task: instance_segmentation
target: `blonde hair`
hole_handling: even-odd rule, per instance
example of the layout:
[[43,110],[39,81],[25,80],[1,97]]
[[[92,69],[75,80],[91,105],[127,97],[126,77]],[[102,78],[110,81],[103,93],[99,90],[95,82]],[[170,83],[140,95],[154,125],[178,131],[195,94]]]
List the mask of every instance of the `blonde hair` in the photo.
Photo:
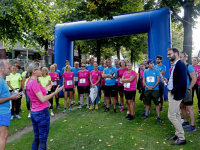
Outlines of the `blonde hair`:
[[52,72],[52,68],[56,69],[55,68],[55,67],[56,66],[52,65],[50,67],[50,72]]
[[66,65],[65,70],[66,73],[69,66],[70,68],[70,65]]
[[42,75],[43,77],[46,69],[47,71],[46,76],[50,75],[49,74],[49,71],[47,67],[43,67],[42,70]]
[[94,63],[93,66],[96,65],[97,65],[98,68],[98,64],[96,63]]

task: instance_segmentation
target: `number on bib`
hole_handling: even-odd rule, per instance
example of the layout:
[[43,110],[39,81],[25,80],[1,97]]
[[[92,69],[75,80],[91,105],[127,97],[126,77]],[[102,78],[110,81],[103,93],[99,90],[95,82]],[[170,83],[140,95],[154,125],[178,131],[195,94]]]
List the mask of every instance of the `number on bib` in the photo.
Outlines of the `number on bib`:
[[72,81],[70,80],[71,81],[67,81],[67,85],[72,85]]
[[130,88],[130,83],[125,83],[124,86],[126,88]]
[[78,77],[74,77],[74,81],[78,81]]
[[148,78],[147,76],[147,82],[155,82],[155,78],[153,76],[149,76]]
[[86,80],[84,79],[80,79],[80,83],[86,83]]
[[57,81],[51,81],[52,86],[53,85],[57,85]]

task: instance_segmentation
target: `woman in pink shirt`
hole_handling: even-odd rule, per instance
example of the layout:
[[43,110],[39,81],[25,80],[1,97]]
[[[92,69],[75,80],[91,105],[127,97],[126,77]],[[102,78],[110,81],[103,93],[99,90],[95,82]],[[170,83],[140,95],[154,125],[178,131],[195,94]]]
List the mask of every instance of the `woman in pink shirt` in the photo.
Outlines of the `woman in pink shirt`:
[[[97,63],[95,63],[93,64],[94,70],[91,71],[90,76],[90,81],[91,85],[90,88],[95,88],[93,87],[97,86],[98,92],[97,93],[96,102],[95,109],[98,109],[99,96],[100,86],[101,73],[98,69],[98,67]],[[94,105],[92,101],[91,100],[91,105],[89,109],[94,109]]]
[[[102,89],[105,96],[105,78],[102,78],[101,83],[101,91]],[[104,105],[101,107],[106,107],[106,99],[104,95]],[[104,68],[104,70],[107,66],[106,62],[105,61],[103,66]],[[101,75],[103,72],[102,70]]]
[[89,97],[90,85],[89,81],[90,73],[89,71],[85,69],[86,65],[87,64],[82,63],[81,65],[81,69],[82,70],[78,71],[78,79],[79,79],[78,83],[78,87],[80,95],[80,106],[77,108],[82,108],[83,102],[84,94],[84,92],[86,97],[87,103],[87,107],[85,108],[89,108]]
[[192,64],[197,76],[197,80],[195,84],[192,89],[192,100],[194,96],[194,92],[196,89],[196,94],[198,101],[198,109],[199,109],[198,113],[200,116],[200,96],[199,98],[200,95],[198,93],[198,83],[200,85],[199,81],[200,83],[199,77],[200,69],[200,65],[198,65],[199,61],[199,58],[198,57],[194,57],[192,61]]
[[74,74],[75,73],[71,72],[71,68],[68,64],[65,68],[65,72],[63,74],[63,80],[64,90],[63,88],[64,96],[64,109],[63,113],[67,112],[66,111],[66,108],[68,95],[69,92],[69,105],[68,110],[71,111],[73,110],[69,107],[71,107],[71,101],[73,93],[75,86],[74,78]]
[[127,71],[125,71],[122,77],[122,81],[124,84],[124,91],[127,104],[128,109],[130,113],[126,118],[128,118],[129,121],[135,119],[134,114],[135,101],[136,89],[137,76],[136,72],[132,70],[132,65],[129,61],[129,63],[127,63]]
[[63,85],[62,87],[57,87],[55,91],[49,95],[47,95],[47,92],[50,88],[51,90],[52,85],[47,86],[46,89],[37,82],[38,78],[42,76],[42,71],[39,63],[35,62],[31,62],[33,63],[30,63],[28,68],[27,71],[27,76],[29,76],[31,78],[27,81],[26,86],[26,91],[32,103],[31,113],[31,117],[34,133],[34,140],[32,144],[32,150],[44,149],[45,150],[47,149],[47,140],[49,131],[50,123],[50,118],[48,109],[49,105],[48,104],[48,100],[58,93],[63,89]]
[[[58,73],[55,72],[55,67],[56,66],[52,65],[50,67],[50,73],[49,74],[51,78],[51,82],[52,86],[51,92],[54,92],[58,85],[58,81],[60,80]],[[57,110],[61,109],[59,107],[59,97],[56,97],[55,95],[56,102],[56,106]],[[53,98],[52,97],[52,102],[53,102]],[[53,107],[53,103],[52,104],[52,109]]]
[[124,109],[124,99],[123,98],[124,94],[123,96],[124,90],[124,86],[122,82],[122,77],[125,71],[127,71],[126,64],[124,60],[121,60],[119,64],[121,68],[120,67],[117,71],[118,81],[118,87],[117,85],[118,89],[118,90],[120,97],[121,108],[120,111],[123,111]]

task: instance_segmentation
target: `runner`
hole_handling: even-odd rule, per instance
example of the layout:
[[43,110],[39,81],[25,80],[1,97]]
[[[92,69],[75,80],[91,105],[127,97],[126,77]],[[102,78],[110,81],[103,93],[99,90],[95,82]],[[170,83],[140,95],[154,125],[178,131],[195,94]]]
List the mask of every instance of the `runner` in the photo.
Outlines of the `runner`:
[[108,112],[110,109],[109,110],[110,106],[110,96],[113,100],[114,108],[114,113],[117,113],[116,108],[116,98],[115,100],[116,92],[116,86],[115,79],[117,75],[117,71],[116,67],[113,67],[112,64],[111,59],[107,59],[106,64],[107,62],[108,67],[105,69],[104,70],[102,76],[104,78],[106,78],[105,83],[105,88],[106,104],[107,106],[105,110],[104,111],[104,112]]
[[0,99],[0,150],[4,150],[5,148],[8,135],[8,126],[10,126],[11,111],[10,110],[11,104],[11,100],[17,100],[21,95],[20,93],[12,95],[12,97],[9,91],[9,88],[4,79],[4,78],[10,74],[10,63],[6,61],[2,61],[1,59],[0,64]]
[[64,71],[65,73],[65,68],[67,65],[71,65],[70,64],[69,60],[66,60],[65,63],[65,67],[62,68],[61,74],[63,75]]
[[[102,78],[101,83],[101,90],[103,90],[104,96],[104,105],[101,107],[106,107],[106,102],[105,89],[105,78]],[[106,62],[104,62],[104,66],[103,64],[104,69],[107,68]],[[103,71],[100,73],[103,74]]]
[[86,65],[87,64],[82,63],[81,65],[81,69],[82,70],[78,71],[78,79],[79,79],[78,83],[78,87],[80,95],[80,106],[77,108],[82,108],[83,102],[84,94],[84,92],[86,97],[87,103],[87,107],[85,108],[89,108],[89,97],[90,85],[89,81],[90,73],[89,71],[85,69]]
[[[90,81],[91,85],[90,88],[95,88],[93,87],[97,86],[98,91],[96,99],[96,102],[95,109],[98,109],[99,96],[100,86],[101,73],[98,69],[98,67],[97,63],[95,63],[93,64],[94,70],[91,71],[90,76]],[[94,109],[94,105],[92,101],[91,100],[91,105],[89,109]]]
[[122,77],[122,83],[124,83],[124,89],[125,97],[127,102],[127,106],[130,113],[126,118],[128,118],[129,121],[135,119],[134,115],[135,111],[134,110],[135,106],[135,102],[136,88],[137,76],[136,72],[132,70],[132,65],[129,61],[129,63],[127,63],[127,71],[125,71]]
[[159,104],[158,100],[159,96],[159,89],[158,85],[160,81],[160,74],[158,70],[156,69],[154,69],[154,61],[150,59],[147,62],[149,69],[145,70],[143,74],[143,81],[145,88],[145,94],[144,92],[145,100],[145,107],[146,113],[143,117],[143,119],[149,118],[148,117],[148,112],[150,108],[151,100],[152,98],[156,107],[157,117],[157,122],[160,123],[161,123],[160,114]]
[[87,68],[84,68],[90,72],[93,70],[94,70],[93,63],[94,65],[94,58],[92,56],[89,60],[89,62],[90,64],[85,67]]
[[[124,94],[123,96],[124,90],[124,84],[122,82],[122,77],[125,71],[127,71],[126,64],[124,60],[121,60],[119,64],[121,68],[120,67],[117,71],[118,79],[118,90],[120,97],[120,107],[121,107],[120,111],[123,111],[124,109],[124,99],[123,98]],[[118,98],[118,95],[117,96]]]
[[[58,73],[55,72],[55,67],[56,66],[52,65],[50,67],[50,73],[49,74],[51,78],[51,83],[52,85],[51,92],[55,92],[56,89],[58,85],[57,81],[58,82],[59,81],[59,77]],[[56,99],[56,107],[58,111],[59,109],[59,99]],[[52,110],[53,108],[53,97],[52,99]]]
[[[20,90],[21,92],[21,83],[22,85],[21,81],[22,81],[21,75],[16,72],[16,66],[12,66],[11,69],[12,73],[8,76],[6,77],[6,81],[9,87],[9,89],[12,95],[13,94],[19,93]],[[15,100],[12,101],[11,117],[10,119],[12,120],[14,118],[14,114],[15,112],[16,114],[16,116],[15,117],[19,119],[22,117],[19,116],[20,102],[21,96],[19,99]],[[15,106],[16,109],[14,113],[14,107],[16,104],[16,108]]]
[[[51,84],[51,77],[49,76],[49,72],[48,68],[44,67],[42,69],[42,76],[38,78],[39,84],[43,86],[45,88]],[[50,99],[49,101],[51,105],[49,108],[51,113],[51,116],[54,116],[53,109],[53,99]],[[51,90],[48,90],[47,93],[47,95],[50,95],[51,94]]]
[[31,117],[34,133],[34,141],[33,141],[31,149],[34,150],[38,150],[38,148],[42,150],[46,150],[47,148],[47,142],[49,131],[50,124],[50,120],[48,108],[48,102],[46,102],[58,93],[63,89],[63,85],[62,87],[57,87],[55,91],[49,95],[46,95],[47,91],[51,89],[52,85],[47,86],[46,89],[43,87],[36,81],[39,79],[37,78],[42,76],[42,71],[40,66],[39,63],[33,62],[29,65],[27,74],[30,78],[27,83],[26,86],[27,93],[32,103],[31,113]]
[[[101,58],[100,60],[100,64],[102,65],[98,66],[98,70],[102,73],[104,69],[103,64],[104,66],[104,58]],[[102,92],[101,94],[101,92],[102,90],[100,85],[99,96],[100,101],[101,99]],[[101,76],[101,80],[100,83],[102,81],[102,77]]]
[[[116,106],[119,106],[118,95],[118,79],[117,75],[115,79],[116,85],[116,93],[115,97],[116,101]],[[119,59],[115,59],[114,62],[114,64],[117,70],[120,68],[119,61]],[[120,105],[120,107],[121,107],[121,106]]]
[[[60,80],[62,75],[60,71],[60,70],[57,69],[57,64],[54,63],[53,65],[55,66],[55,72],[58,73],[59,77],[58,85],[59,83],[60,85]],[[54,97],[56,97],[56,101],[58,101],[58,110],[59,108],[59,93]]]
[[78,102],[80,105],[80,96],[78,88],[78,71],[82,70],[79,68],[79,62],[75,62],[74,65],[75,66],[71,68],[71,72],[75,73],[74,74],[74,77],[75,85],[72,97],[72,103],[70,104],[75,105],[75,91],[77,90],[75,90],[77,86],[78,98],[79,102]]
[[[63,88],[64,96],[64,109],[63,113],[67,112],[66,111],[67,101],[68,96],[69,98],[69,105],[68,110],[71,111],[73,110],[69,107],[71,107],[71,101],[74,89],[75,89],[74,74],[75,73],[71,72],[71,68],[68,64],[65,68],[65,72],[63,74],[63,80],[64,90]],[[69,92],[69,97],[68,95]]]

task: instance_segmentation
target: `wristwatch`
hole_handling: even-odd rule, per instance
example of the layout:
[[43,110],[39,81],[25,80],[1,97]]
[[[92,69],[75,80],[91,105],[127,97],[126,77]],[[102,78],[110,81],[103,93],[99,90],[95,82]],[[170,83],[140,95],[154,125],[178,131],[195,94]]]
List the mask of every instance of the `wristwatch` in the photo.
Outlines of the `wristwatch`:
[[190,91],[191,91],[191,89],[187,89]]

